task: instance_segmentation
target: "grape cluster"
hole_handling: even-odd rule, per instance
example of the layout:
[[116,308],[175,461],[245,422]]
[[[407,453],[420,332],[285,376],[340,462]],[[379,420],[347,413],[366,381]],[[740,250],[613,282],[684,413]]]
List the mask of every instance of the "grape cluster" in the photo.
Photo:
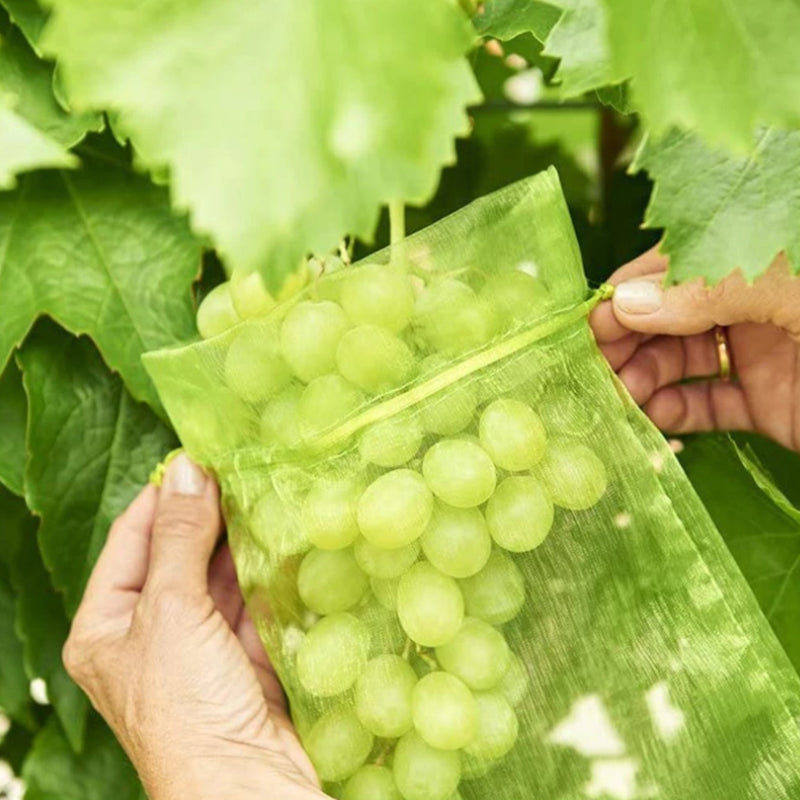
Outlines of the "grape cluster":
[[[525,602],[524,578],[513,556],[541,546],[553,524],[557,507],[579,511],[593,506],[607,490],[604,464],[589,447],[546,427],[536,410],[518,396],[482,397],[474,382],[464,378],[397,414],[376,422],[358,432],[356,467],[318,477],[302,496],[298,527],[274,490],[263,495],[250,515],[253,536],[274,556],[299,558],[295,589],[311,621],[293,656],[297,682],[319,713],[302,738],[321,779],[340,788],[342,800],[452,800],[462,780],[482,776],[515,746],[519,725],[515,709],[527,693],[528,673],[520,658],[511,650],[501,628],[519,613]],[[444,276],[416,286],[403,266],[370,264],[325,285],[315,299],[301,299],[282,317],[279,336],[262,337],[245,327],[232,341],[224,364],[227,384],[242,400],[259,406],[264,443],[296,448],[354,412],[369,397],[384,394],[450,366],[458,356],[517,326],[541,306],[541,288],[532,276],[518,271],[486,279],[477,290],[466,281]]]

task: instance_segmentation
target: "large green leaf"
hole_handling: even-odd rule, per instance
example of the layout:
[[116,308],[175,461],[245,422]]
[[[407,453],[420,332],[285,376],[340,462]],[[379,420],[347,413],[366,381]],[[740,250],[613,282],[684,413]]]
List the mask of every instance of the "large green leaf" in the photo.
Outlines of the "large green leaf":
[[26,668],[29,677],[43,679],[47,687],[49,700],[73,749],[79,751],[82,747],[89,705],[88,698],[68,676],[62,662],[61,653],[69,631],[69,624],[61,598],[52,588],[49,575],[42,562],[37,544],[34,526],[29,526],[28,535],[24,537],[14,561],[11,578],[16,595],[16,630],[23,642]]
[[45,681],[50,702],[54,708],[71,745],[77,752],[82,746],[88,708],[88,699],[67,675],[61,660],[61,652],[68,633],[69,625],[61,599],[51,586],[50,577],[43,565],[36,540],[37,521],[31,516],[22,499],[0,489],[0,517],[3,521],[1,541],[3,557],[14,594],[14,624],[17,635],[23,645],[22,656],[27,679],[39,678]]
[[793,507],[749,453],[741,450],[726,436],[701,436],[688,441],[680,459],[692,482],[721,532],[793,663],[800,670],[800,628],[797,623],[800,618],[800,512]]
[[43,29],[47,20],[47,12],[34,0],[0,0],[0,5],[4,6],[15,23],[23,32],[31,44],[36,48]]
[[17,495],[22,495],[26,454],[25,431],[27,415],[27,405],[20,372],[14,362],[10,362],[0,377],[0,482]]
[[306,251],[328,252],[346,232],[370,237],[380,205],[397,198],[420,203],[434,191],[440,167],[454,158],[453,138],[469,129],[464,107],[480,98],[464,55],[474,37],[466,16],[450,0],[383,0],[365,7],[362,0],[276,0],[265,4],[248,0],[51,0],[53,15],[42,40],[44,49],[59,58],[70,99],[80,107],[120,109],[120,120],[146,164],[170,166],[175,205],[190,209],[195,230],[210,234],[231,266],[265,270],[272,285],[278,285]]
[[183,221],[171,213],[166,192],[110,160],[86,159],[85,169],[70,175],[64,172],[38,173],[27,177],[16,192],[0,196],[0,370],[40,314],[50,315],[71,331],[91,335],[109,366],[120,372],[133,395],[160,409],[155,391],[140,363],[141,352],[190,339],[196,334],[190,289],[199,269],[200,247]]
[[[14,628],[16,604],[5,565],[0,565],[0,655],[0,713],[6,713],[10,718],[27,725],[33,724],[30,702],[29,682],[24,668],[23,645]],[[3,536],[0,532],[0,543]]]
[[17,184],[17,176],[25,172],[45,168],[72,168],[78,165],[78,159],[62,147],[59,143],[42,133],[7,105],[7,98],[0,97],[0,189],[13,189]]
[[11,584],[11,567],[13,556],[20,544],[23,522],[28,514],[22,501],[0,486],[0,711],[27,727],[33,726],[28,678],[25,671],[23,645],[14,626],[17,604]]
[[707,139],[749,147],[754,129],[759,125],[792,126],[800,123],[800,54],[795,35],[800,29],[800,4],[795,0],[771,0],[767,3],[724,0],[604,0],[609,12],[609,30],[613,59],[619,72],[632,75],[635,100],[652,128],[660,133],[673,125],[697,131]]
[[561,60],[556,77],[561,79],[561,93],[567,97],[577,96],[591,90],[622,81],[627,76],[613,68],[608,51],[607,36],[607,14],[601,0],[556,0],[555,4],[563,9],[563,14],[546,39],[544,54]]
[[527,32],[532,33],[540,42],[544,42],[561,15],[561,11],[552,4],[535,0],[488,0],[480,6],[479,11],[473,19],[476,29],[483,35],[491,36],[505,41]]
[[665,228],[663,249],[671,256],[669,279],[678,282],[701,276],[714,284],[738,267],[749,280],[764,271],[780,251],[785,251],[794,269],[800,270],[800,196],[796,188],[800,182],[800,132],[765,129],[759,133],[754,150],[750,155],[735,156],[725,151],[712,149],[695,135],[673,131],[658,141],[647,141],[638,155],[634,168],[644,167],[656,182],[646,217],[646,226]]
[[140,800],[147,800],[133,768],[111,732],[97,715],[92,715],[88,728],[85,749],[80,755],[74,754],[53,718],[40,732],[24,765],[22,775],[27,785],[26,800]]
[[42,323],[32,333],[19,356],[29,401],[28,447],[30,452],[25,484],[28,504],[41,518],[39,540],[45,564],[51,573],[55,587],[64,593],[68,614],[75,611],[91,570],[111,524],[147,481],[150,471],[175,444],[174,436],[146,406],[135,403],[116,376],[111,375],[88,340],[69,337],[50,323]]
[[39,59],[26,41],[21,31],[3,18],[0,11],[0,93],[13,95],[15,112],[48,137],[68,148],[80,141],[88,131],[100,131],[104,125],[100,114],[85,114],[77,115],[66,112],[57,102],[53,93],[53,66]]

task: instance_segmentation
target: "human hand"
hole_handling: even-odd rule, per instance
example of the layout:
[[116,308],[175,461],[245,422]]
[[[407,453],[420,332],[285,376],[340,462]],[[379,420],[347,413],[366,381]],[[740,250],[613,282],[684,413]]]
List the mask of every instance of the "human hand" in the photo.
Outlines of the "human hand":
[[[786,447],[800,451],[800,278],[792,277],[786,257],[779,255],[767,272],[750,285],[737,273],[708,289],[700,280],[665,289],[662,284],[668,260],[653,249],[617,270],[609,281],[618,287],[612,300],[594,310],[590,321],[600,347],[632,395],[659,428],[671,434],[713,430],[747,430],[765,434]],[[713,328],[726,325],[736,381],[714,380],[721,368]],[[686,378],[709,378],[704,381],[680,384]]]
[[161,491],[149,485],[116,521],[93,572],[63,652],[67,669],[114,731],[138,771],[150,800],[278,798],[285,800],[317,800],[326,797],[290,723],[283,693],[244,607],[230,552],[225,544],[214,552],[222,529],[217,486],[183,454],[169,464]]

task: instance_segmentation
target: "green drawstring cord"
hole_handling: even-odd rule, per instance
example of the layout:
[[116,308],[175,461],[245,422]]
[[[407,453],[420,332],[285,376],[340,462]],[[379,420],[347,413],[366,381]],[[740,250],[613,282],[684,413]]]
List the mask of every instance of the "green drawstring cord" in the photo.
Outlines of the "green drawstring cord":
[[309,444],[309,449],[322,451],[349,439],[356,432],[366,426],[390,417],[426,399],[472,373],[480,370],[499,360],[507,357],[587,316],[595,306],[613,296],[614,286],[604,283],[599,286],[587,300],[493,346],[478,352],[455,365],[439,373],[431,379],[381,403],[358,415]]
[[[477,352],[421,384],[383,401],[352,418],[313,441],[306,443],[303,452],[304,457],[310,452],[322,452],[347,441],[362,428],[393,416],[425,400],[467,376],[519,351],[539,340],[543,339],[584,318],[601,302],[613,296],[614,286],[603,283],[584,301],[492,346]],[[251,464],[262,466],[264,462],[264,453],[262,447],[250,450],[238,450],[233,457],[238,469],[245,469]],[[182,450],[175,450],[162,463],[158,465],[151,476],[151,483],[160,487],[168,463]],[[223,468],[218,464],[218,471]]]
[[182,448],[177,448],[167,454],[161,462],[154,468],[149,477],[149,483],[159,488],[162,486],[167,467],[178,455],[184,452]]

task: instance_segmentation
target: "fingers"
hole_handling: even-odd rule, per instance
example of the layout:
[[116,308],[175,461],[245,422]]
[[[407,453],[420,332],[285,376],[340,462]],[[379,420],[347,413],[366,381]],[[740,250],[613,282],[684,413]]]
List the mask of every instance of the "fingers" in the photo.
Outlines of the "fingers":
[[166,472],[155,515],[150,554],[150,566],[145,586],[191,594],[207,592],[209,563],[221,530],[221,520],[217,485],[186,456],[181,454],[171,462]]
[[718,381],[665,387],[655,393],[643,408],[657,427],[668,433],[679,434],[719,430],[753,430],[753,424],[743,391],[735,384]]
[[[746,322],[770,322],[785,328],[794,335],[800,334],[800,314],[797,310],[800,299],[800,279],[793,277],[785,257],[779,257],[765,274],[751,284],[747,283],[740,272],[735,273],[713,287],[707,287],[700,279],[668,288],[663,288],[663,274],[647,274],[622,282],[617,286],[612,302],[613,313],[621,328],[650,334],[691,335],[709,330],[716,325],[729,325]],[[604,334],[611,324],[606,319],[603,323]]]
[[82,603],[82,610],[110,617],[132,610],[147,575],[151,531],[158,501],[158,490],[152,486],[146,486],[111,527],[106,542],[89,579]]
[[225,542],[213,556],[208,574],[208,591],[215,605],[231,628],[235,628],[243,608],[243,599],[238,584],[236,570],[229,546]]
[[[667,269],[668,258],[657,251],[659,247],[654,247],[635,259],[616,270],[607,282],[615,286],[627,281],[655,275],[657,280],[661,280]],[[630,329],[617,319],[611,302],[603,302],[595,308],[590,316],[590,323],[596,338],[600,344],[618,341],[630,333]]]
[[659,389],[687,378],[710,377],[719,372],[719,358],[713,333],[707,332],[696,336],[678,337],[661,336],[654,338],[640,346],[624,365],[619,369],[619,376],[636,402],[641,405],[650,399]]

